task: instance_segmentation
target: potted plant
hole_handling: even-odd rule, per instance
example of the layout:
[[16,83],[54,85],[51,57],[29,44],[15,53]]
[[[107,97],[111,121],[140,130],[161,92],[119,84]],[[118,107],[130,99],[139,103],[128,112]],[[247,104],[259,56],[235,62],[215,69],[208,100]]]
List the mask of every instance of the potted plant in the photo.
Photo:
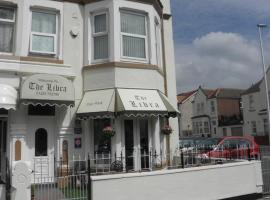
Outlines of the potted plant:
[[103,130],[102,130],[105,136],[109,138],[113,137],[115,135],[115,131],[113,127],[111,126],[105,126],[107,127],[103,128]]
[[162,133],[166,135],[167,135],[171,134],[173,130],[172,129],[170,125],[166,124],[162,129]]

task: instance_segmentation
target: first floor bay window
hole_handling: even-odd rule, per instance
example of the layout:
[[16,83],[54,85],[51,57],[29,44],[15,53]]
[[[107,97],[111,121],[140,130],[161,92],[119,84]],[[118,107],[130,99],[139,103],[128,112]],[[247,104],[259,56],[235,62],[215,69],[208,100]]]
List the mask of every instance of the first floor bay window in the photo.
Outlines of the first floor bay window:
[[13,43],[15,19],[15,12],[13,8],[1,7],[0,8],[0,52],[7,53],[11,53],[13,50]]
[[32,23],[30,39],[30,52],[33,53],[44,54],[55,55],[57,50],[57,21],[58,23],[57,15],[56,13],[43,11],[37,11],[33,10],[32,13]]
[[140,14],[132,12],[122,10],[121,13],[121,45],[122,57],[127,58],[129,58],[145,60],[147,59],[147,28],[146,17],[144,14]]

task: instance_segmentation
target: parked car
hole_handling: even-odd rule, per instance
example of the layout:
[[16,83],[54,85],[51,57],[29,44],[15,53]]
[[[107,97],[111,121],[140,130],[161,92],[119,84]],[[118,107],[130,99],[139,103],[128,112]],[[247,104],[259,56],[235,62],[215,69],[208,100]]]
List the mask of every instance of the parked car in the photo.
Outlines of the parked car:
[[247,136],[239,137],[241,136],[228,136],[221,140],[217,147],[203,155],[206,157],[217,158],[225,158],[240,159],[244,159],[249,158],[258,159],[259,157],[259,145],[254,141],[253,137]]
[[208,138],[204,140],[202,140],[201,144],[198,145],[197,150],[201,152],[202,153],[208,152],[214,150],[220,142],[223,139],[221,138]]

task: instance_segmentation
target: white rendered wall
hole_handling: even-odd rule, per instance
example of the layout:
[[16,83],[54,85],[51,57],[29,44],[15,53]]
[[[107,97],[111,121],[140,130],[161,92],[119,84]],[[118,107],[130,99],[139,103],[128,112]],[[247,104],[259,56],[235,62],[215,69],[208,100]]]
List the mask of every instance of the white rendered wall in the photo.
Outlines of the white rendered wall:
[[96,176],[92,177],[92,199],[95,200],[113,199],[122,200],[158,200],[171,200],[175,199],[194,200],[200,200],[221,199],[256,193],[262,193],[262,180],[261,163],[258,161],[249,162],[245,162],[237,163],[194,168],[171,170],[167,170],[152,172],[102,176]]

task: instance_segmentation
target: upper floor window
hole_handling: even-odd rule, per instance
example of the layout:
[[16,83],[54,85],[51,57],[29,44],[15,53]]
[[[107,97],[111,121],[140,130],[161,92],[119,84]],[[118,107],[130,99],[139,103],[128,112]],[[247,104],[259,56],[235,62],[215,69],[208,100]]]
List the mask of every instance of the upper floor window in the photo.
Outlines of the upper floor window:
[[37,11],[33,10],[32,13],[32,24],[30,38],[30,52],[33,53],[52,55],[56,55],[57,49],[57,37],[58,21],[57,14],[52,12],[41,11]]
[[108,47],[108,15],[106,12],[104,13],[95,14],[93,17],[94,20],[93,25],[93,47],[94,51],[93,52],[93,56],[94,60],[98,60],[107,59],[108,57],[109,48]]
[[121,53],[123,58],[130,58],[142,60],[146,60],[147,58],[147,20],[146,15],[125,11],[121,11]]
[[14,36],[15,18],[15,11],[13,8],[1,7],[0,8],[0,52],[7,53],[11,53],[13,50]]
[[214,101],[211,101],[211,112],[215,112],[215,105]]
[[253,95],[249,95],[249,109],[254,109],[254,99]]

